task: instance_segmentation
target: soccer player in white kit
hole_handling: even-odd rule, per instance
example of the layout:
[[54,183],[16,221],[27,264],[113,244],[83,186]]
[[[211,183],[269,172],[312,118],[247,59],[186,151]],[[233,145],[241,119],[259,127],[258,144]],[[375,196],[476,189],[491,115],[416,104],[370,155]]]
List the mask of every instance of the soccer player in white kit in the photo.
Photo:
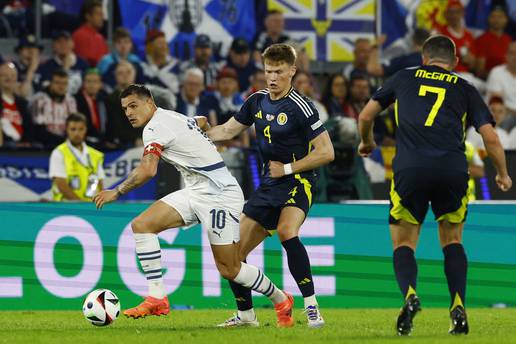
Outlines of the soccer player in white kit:
[[156,202],[132,221],[131,225],[136,243],[136,253],[149,284],[149,294],[140,305],[123,311],[126,316],[135,318],[169,313],[169,304],[162,277],[161,252],[157,234],[166,229],[192,225],[200,222],[207,233],[218,270],[224,278],[235,282],[265,295],[274,303],[279,327],[291,327],[294,323],[292,316],[293,300],[292,296],[278,289],[257,267],[241,262],[238,257],[239,221],[244,202],[243,193],[236,180],[229,172],[216,148],[197,124],[197,120],[173,111],[157,108],[150,92],[144,85],[130,85],[120,95],[122,107],[128,119],[133,127],[144,127],[143,132],[144,154],[141,162],[118,187],[112,190],[105,190],[96,195],[93,200],[99,210],[104,204],[114,201],[120,196],[150,180],[156,173],[160,158],[175,166],[182,175],[185,182],[185,188],[169,194]]

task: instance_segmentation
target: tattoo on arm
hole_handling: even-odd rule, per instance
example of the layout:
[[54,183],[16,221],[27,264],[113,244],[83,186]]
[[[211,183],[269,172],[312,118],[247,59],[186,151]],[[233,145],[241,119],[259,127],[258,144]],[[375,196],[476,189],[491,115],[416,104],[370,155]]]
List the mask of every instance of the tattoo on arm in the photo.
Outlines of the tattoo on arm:
[[[123,182],[116,187],[116,191],[121,195],[125,194],[130,191],[144,184],[154,176],[160,157],[155,154],[148,154],[143,156],[142,160],[140,165],[133,170]],[[148,172],[153,170],[153,173]]]

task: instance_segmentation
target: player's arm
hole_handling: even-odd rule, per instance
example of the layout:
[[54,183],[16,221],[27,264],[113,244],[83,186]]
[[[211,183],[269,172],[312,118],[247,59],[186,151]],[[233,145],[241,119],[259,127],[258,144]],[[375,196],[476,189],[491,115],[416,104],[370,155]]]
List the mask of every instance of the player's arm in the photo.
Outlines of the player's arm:
[[486,150],[494,165],[497,172],[495,179],[498,186],[502,191],[507,191],[511,188],[512,184],[512,180],[508,174],[506,163],[505,154],[503,148],[501,144],[498,136],[492,125],[489,123],[483,125],[479,128],[479,132],[482,137]]
[[223,124],[213,127],[206,131],[209,138],[214,142],[226,141],[231,139],[238,135],[243,131],[249,127],[243,124],[238,121],[233,117]]
[[377,101],[371,98],[359,115],[358,124],[359,133],[361,141],[358,148],[358,151],[361,156],[365,157],[369,156],[376,147],[373,134],[373,126],[376,115],[382,110],[382,105]]
[[329,163],[335,159],[333,144],[326,130],[309,142],[314,149],[303,158],[290,164],[282,164],[281,162],[273,161],[269,163],[270,176],[273,178],[278,178],[286,175],[299,173],[305,171],[314,169]]
[[80,199],[75,193],[71,187],[67,184],[66,178],[57,177],[53,177],[53,181],[59,190],[63,195],[63,197],[67,200],[80,200]]
[[154,154],[145,154],[142,159],[140,165],[133,169],[127,178],[113,190],[105,190],[98,193],[93,199],[93,201],[96,205],[97,209],[101,209],[104,204],[114,201],[124,194],[144,184],[156,175],[159,161],[159,154]]
[[201,130],[205,131],[209,130],[211,126],[210,125],[208,118],[204,116],[194,116],[194,118],[198,126]]

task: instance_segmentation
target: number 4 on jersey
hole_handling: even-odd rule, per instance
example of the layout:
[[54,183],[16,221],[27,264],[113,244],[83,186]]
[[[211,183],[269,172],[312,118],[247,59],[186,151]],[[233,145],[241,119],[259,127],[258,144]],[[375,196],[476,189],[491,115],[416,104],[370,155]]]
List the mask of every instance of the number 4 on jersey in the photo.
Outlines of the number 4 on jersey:
[[446,90],[445,88],[429,86],[427,85],[421,85],[419,91],[418,96],[426,96],[427,92],[430,93],[437,93],[437,98],[425,122],[426,127],[432,126],[439,110],[443,103],[445,98]]
[[270,125],[267,125],[264,129],[264,131],[263,132],[265,137],[268,138],[268,143],[270,144],[272,142],[271,138],[270,129]]

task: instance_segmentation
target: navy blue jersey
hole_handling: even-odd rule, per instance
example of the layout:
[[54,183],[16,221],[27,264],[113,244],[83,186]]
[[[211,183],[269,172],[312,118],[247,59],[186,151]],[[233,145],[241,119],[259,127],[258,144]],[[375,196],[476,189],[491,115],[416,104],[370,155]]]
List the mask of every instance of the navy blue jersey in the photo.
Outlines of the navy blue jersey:
[[469,83],[455,74],[437,66],[421,66],[402,70],[394,75],[371,97],[378,101],[384,109],[394,102],[395,116],[395,121],[397,125],[396,138],[396,155],[393,161],[393,171],[396,172],[406,168],[419,167],[452,169],[467,172],[468,168],[465,153],[465,130],[468,125],[472,125],[478,130],[482,125],[495,123],[489,110],[476,89]]
[[[238,114],[234,116],[237,121],[247,126],[255,125],[259,150],[262,156],[264,164],[263,173],[265,184],[274,184],[294,176],[288,176],[277,179],[269,178],[268,161],[278,161],[285,164],[304,158],[310,151],[310,142],[325,130],[318,113],[311,101],[292,89],[283,98],[276,100],[271,99],[268,90],[261,90],[251,95],[242,106]],[[314,171],[306,171],[300,174],[304,177],[314,175]]]

